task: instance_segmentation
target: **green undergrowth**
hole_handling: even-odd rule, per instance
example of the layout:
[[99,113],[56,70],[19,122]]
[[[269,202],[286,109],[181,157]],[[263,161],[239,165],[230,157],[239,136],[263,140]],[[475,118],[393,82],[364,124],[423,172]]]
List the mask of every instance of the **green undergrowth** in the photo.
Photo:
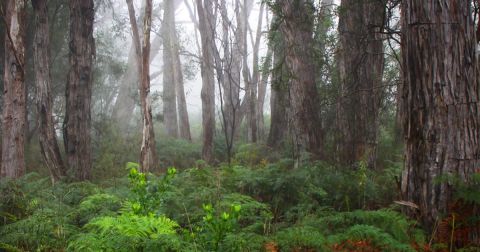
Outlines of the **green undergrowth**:
[[97,184],[56,182],[53,186],[49,179],[34,173],[29,174],[17,180],[1,180],[0,185],[0,250],[5,251],[267,251],[380,251],[412,251],[425,245],[427,238],[414,222],[400,213],[390,204],[394,199],[394,178],[399,172],[393,168],[380,172],[339,168],[323,163],[313,163],[294,169],[292,159],[279,159],[262,147],[249,148],[245,147],[235,155],[231,165],[183,169],[170,168],[165,174],[156,175],[139,173],[138,164],[128,163],[123,177],[103,181]]

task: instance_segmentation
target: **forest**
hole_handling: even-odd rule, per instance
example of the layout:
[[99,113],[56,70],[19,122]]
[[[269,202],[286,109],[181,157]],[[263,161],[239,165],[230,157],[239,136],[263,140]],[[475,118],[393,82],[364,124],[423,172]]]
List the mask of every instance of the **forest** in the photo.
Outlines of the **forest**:
[[169,251],[268,252],[359,251],[480,252],[480,0],[0,0],[0,105],[1,114],[0,177],[0,251]]

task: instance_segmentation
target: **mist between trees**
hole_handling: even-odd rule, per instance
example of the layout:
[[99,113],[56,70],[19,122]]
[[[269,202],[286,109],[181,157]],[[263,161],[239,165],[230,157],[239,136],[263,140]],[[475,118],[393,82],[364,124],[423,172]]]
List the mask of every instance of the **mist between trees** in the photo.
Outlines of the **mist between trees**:
[[[263,167],[289,160],[285,173],[295,174],[306,167],[321,163],[341,172],[347,174],[392,174],[389,181],[395,193],[379,199],[380,203],[363,201],[362,209],[376,209],[394,204],[404,214],[417,221],[423,230],[432,237],[428,245],[445,243],[449,250],[479,244],[479,221],[468,219],[478,214],[479,198],[457,197],[463,189],[478,193],[478,180],[480,148],[478,41],[478,1],[428,0],[320,0],[162,0],[6,0],[1,2],[0,48],[2,118],[1,177],[16,180],[34,172],[49,177],[52,183],[100,182],[128,174],[123,168],[127,162],[137,162],[139,174],[166,175],[168,167],[222,170],[240,166]],[[273,211],[276,222],[286,217]],[[324,245],[333,250],[338,249],[336,244]],[[441,238],[449,231],[451,240]],[[262,194],[254,199],[262,202]]]

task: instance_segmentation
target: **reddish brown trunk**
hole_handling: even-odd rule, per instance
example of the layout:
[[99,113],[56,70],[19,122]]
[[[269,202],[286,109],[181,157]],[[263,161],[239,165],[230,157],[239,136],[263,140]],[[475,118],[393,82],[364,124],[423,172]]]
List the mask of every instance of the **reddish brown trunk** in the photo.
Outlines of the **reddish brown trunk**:
[[52,95],[51,90],[50,63],[49,50],[50,46],[49,39],[49,28],[48,15],[47,0],[32,0],[32,4],[35,14],[35,23],[34,56],[35,79],[36,85],[36,102],[39,134],[38,135],[40,145],[43,158],[46,165],[49,169],[51,176],[54,181],[66,176],[66,171],[60,153],[55,130],[55,124],[52,112]]
[[94,11],[94,7],[93,0],[70,0],[70,40],[69,45],[70,53],[69,57],[70,65],[66,90],[66,112],[64,122],[64,138],[67,157],[67,162],[70,170],[76,180],[86,180],[90,179],[92,162],[91,157],[91,139],[90,135],[91,121],[91,98],[93,67],[92,65],[95,52],[93,35]]
[[286,57],[286,64],[292,77],[291,83],[289,87],[292,125],[291,129],[294,142],[294,155],[299,162],[303,151],[309,152],[316,158],[321,158],[323,154],[323,134],[319,117],[319,112],[318,108],[319,100],[315,80],[315,69],[312,50],[313,50],[313,4],[308,0],[286,0],[277,2],[281,7],[284,22],[281,30],[285,39]]
[[402,2],[403,30],[402,44],[403,78],[405,82],[402,93],[403,99],[405,150],[405,168],[402,184],[402,189],[405,199],[418,205],[421,221],[427,229],[431,230],[442,215],[447,212],[453,201],[452,195],[453,189],[451,184],[438,181],[441,177],[455,175],[468,182],[480,164],[480,151],[479,147],[480,125],[478,65],[476,54],[475,28],[471,13],[471,1],[427,1],[407,0]]
[[25,76],[25,30],[26,0],[7,0],[4,12],[6,34],[5,39],[5,57],[3,107],[2,161],[0,172],[0,177],[4,177],[17,178],[25,174],[25,161],[24,150],[25,138],[26,116]]
[[202,88],[201,92],[202,104],[202,118],[203,140],[202,158],[209,163],[214,162],[213,144],[213,140],[215,129],[215,91],[214,68],[213,50],[214,36],[213,8],[212,4],[212,0],[197,0],[197,8],[199,19],[199,27],[201,39],[202,53],[201,71],[202,73]]
[[377,139],[379,124],[379,111],[383,94],[382,81],[384,60],[383,49],[383,42],[381,33],[385,16],[385,7],[383,1],[353,0],[342,0],[339,24],[340,51],[339,49],[340,95],[337,117],[340,139],[338,139],[339,161],[345,164],[350,165],[364,160],[370,168],[375,168]]

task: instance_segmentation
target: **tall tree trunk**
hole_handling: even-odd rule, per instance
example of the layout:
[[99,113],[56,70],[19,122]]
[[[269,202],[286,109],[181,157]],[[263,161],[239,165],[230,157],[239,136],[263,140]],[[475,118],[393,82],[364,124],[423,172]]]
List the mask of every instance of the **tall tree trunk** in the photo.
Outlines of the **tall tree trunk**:
[[382,79],[384,62],[382,33],[385,16],[385,4],[381,1],[359,0],[342,0],[338,31],[340,43],[339,63],[340,75],[340,98],[338,116],[338,127],[340,135],[338,150],[339,150],[339,160],[343,163],[349,165],[365,160],[370,168],[375,168],[377,139],[379,124],[379,110],[383,96]]
[[202,117],[203,139],[202,157],[206,162],[211,163],[214,161],[213,145],[213,139],[215,131],[215,91],[214,68],[213,50],[214,36],[214,28],[212,0],[197,0],[197,9],[199,18],[202,53],[201,71],[202,73],[202,88],[201,92],[202,104]]
[[7,0],[4,12],[6,34],[5,39],[5,63],[4,76],[3,111],[2,162],[0,172],[0,177],[4,177],[17,178],[25,174],[25,158],[24,154],[26,114],[25,79],[25,31],[26,25],[25,21],[26,11],[26,0]]
[[150,95],[150,59],[149,61],[150,53],[150,38],[152,14],[152,0],[146,0],[146,4],[144,22],[144,38],[142,48],[142,67],[140,96],[143,114],[143,135],[141,149],[141,157],[140,161],[143,171],[150,171],[155,166],[156,162],[155,140]]
[[49,39],[49,26],[47,0],[31,0],[35,15],[35,25],[34,54],[35,81],[36,83],[36,98],[37,116],[39,131],[39,141],[44,161],[50,172],[51,176],[54,181],[66,176],[66,170],[62,160],[56,135],[54,118],[52,112],[52,93],[51,89],[50,64],[49,50],[50,46]]
[[321,158],[323,154],[323,134],[319,118],[318,106],[319,102],[318,94],[315,82],[315,76],[313,58],[311,51],[313,50],[313,3],[308,0],[286,0],[277,2],[281,9],[284,20],[281,30],[285,39],[286,49],[286,63],[292,78],[289,88],[291,108],[292,132],[294,144],[294,155],[298,165],[302,152],[306,151],[312,154],[314,158]]
[[178,136],[177,104],[176,87],[176,77],[174,57],[175,57],[174,52],[174,39],[175,33],[173,4],[172,0],[167,0],[163,3],[165,4],[164,13],[164,19],[162,33],[164,38],[163,43],[164,48],[163,53],[163,94],[162,98],[163,102],[164,122],[166,130],[167,136],[177,138]]
[[403,30],[402,44],[403,74],[404,86],[402,94],[403,98],[405,149],[405,168],[402,180],[402,191],[405,198],[419,207],[421,221],[426,229],[431,230],[438,219],[447,212],[453,201],[452,194],[453,188],[450,183],[437,181],[443,176],[455,175],[468,182],[480,164],[480,145],[479,141],[480,127],[478,64],[476,53],[475,28],[471,13],[471,1],[431,1],[406,0],[402,2]]
[[261,78],[259,81],[258,91],[257,114],[257,122],[258,136],[261,141],[266,139],[265,127],[264,116],[264,107],[267,90],[268,81],[270,76],[270,70],[272,63],[273,51],[271,47],[271,43],[269,43],[267,51],[263,64],[261,68]]
[[[285,61],[285,43],[283,35],[278,31],[273,31],[274,33],[270,42],[273,48],[273,59],[272,78],[270,102],[271,114],[271,123],[267,143],[270,147],[277,148],[281,147],[286,141],[289,129],[288,120],[288,114],[290,105],[289,96],[289,91],[288,91],[290,84],[288,77],[288,70]],[[276,15],[273,19],[272,23],[276,23],[280,21]],[[284,24],[280,23],[281,27]]]
[[[247,60],[248,58],[248,46],[246,42],[247,40],[245,36],[244,41],[244,68],[248,74],[249,86],[247,90],[248,98],[248,112],[247,116],[248,132],[248,138],[250,142],[257,142],[258,136],[258,124],[257,120],[258,109],[257,105],[258,103],[259,83],[260,79],[259,58],[259,51],[262,34],[263,15],[264,9],[265,4],[263,2],[260,7],[257,26],[257,29],[254,43],[253,44],[253,73],[251,77],[248,68]],[[244,16],[245,21],[245,29],[247,26],[248,20],[246,16]],[[245,6],[247,1],[244,1]],[[246,34],[246,28],[245,31]]]
[[[4,70],[5,56],[5,52],[6,48],[5,43],[6,35],[5,37],[6,30],[5,26],[5,22],[0,22],[0,74],[1,72],[2,76],[0,79],[0,90],[3,90],[4,86],[4,76],[3,78]],[[7,1],[2,1],[0,4],[0,8],[2,8],[2,10],[6,10],[6,5]],[[2,152],[2,144],[0,144],[0,166],[1,168]],[[3,94],[1,94],[0,97],[0,104],[4,105],[3,104]],[[3,120],[0,119],[0,129],[3,129]],[[0,109],[0,115],[3,115],[3,106],[1,106]],[[0,141],[2,141],[2,137],[0,137]]]
[[151,108],[150,95],[149,97],[150,89],[149,65],[150,63],[150,38],[152,9],[152,0],[146,0],[146,4],[143,27],[144,28],[143,42],[141,46],[140,38],[133,5],[132,0],[126,0],[129,12],[129,16],[132,32],[132,38],[136,54],[137,64],[137,72],[141,73],[139,87],[140,99],[143,116],[143,122],[142,139],[140,160],[141,170],[143,172],[147,172],[154,168],[156,161],[156,149]]
[[175,76],[176,84],[177,104],[178,108],[179,128],[179,133],[181,138],[186,140],[191,141],[190,125],[189,120],[186,99],[184,87],[184,81],[181,62],[180,59],[179,47],[177,34],[175,32],[175,47],[174,56]]
[[68,166],[75,179],[80,181],[90,179],[92,162],[91,155],[91,138],[90,134],[91,122],[91,102],[92,90],[93,60],[95,52],[93,33],[93,26],[95,13],[93,0],[70,0],[70,39],[69,46],[70,52],[69,56],[70,66],[66,89],[66,109],[64,123],[64,139]]

